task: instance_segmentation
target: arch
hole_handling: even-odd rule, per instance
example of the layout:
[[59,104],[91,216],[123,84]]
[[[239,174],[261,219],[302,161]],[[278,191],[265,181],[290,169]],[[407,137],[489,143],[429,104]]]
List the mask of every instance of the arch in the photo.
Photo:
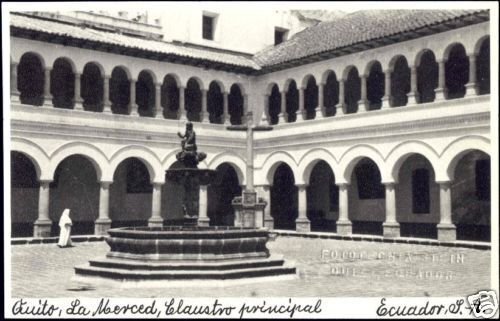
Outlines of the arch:
[[71,59],[64,57],[60,57],[55,60],[50,75],[50,92],[53,97],[52,101],[55,108],[62,108],[71,109],[74,107],[75,89],[75,67],[73,62]]
[[[217,84],[220,89],[221,92],[227,92],[226,88],[223,82],[219,80],[215,79],[210,82],[209,86],[213,83]],[[201,86],[200,84],[200,89],[204,89]]]
[[120,149],[113,154],[110,159],[110,174],[113,175],[115,171],[121,162],[128,158],[136,158],[142,161],[147,168],[151,179],[151,183],[164,183],[164,176],[161,162],[155,153],[148,148],[143,146],[137,145],[130,145]]
[[433,51],[428,49],[422,49],[417,55],[415,59],[415,63],[417,74],[417,81],[418,103],[424,103],[433,102],[435,99],[435,90],[438,85],[438,80],[439,68],[435,55]]
[[213,81],[209,84],[209,88],[207,94],[207,111],[209,115],[209,122],[212,123],[221,124],[223,115],[223,90],[218,81]]
[[[196,76],[191,76],[186,82],[185,87],[187,88],[190,81],[196,81],[197,85],[198,85],[200,90],[204,90],[206,89],[202,80],[202,79]],[[222,82],[219,84],[223,86]],[[217,82],[219,81],[215,80],[213,80]]]
[[232,164],[225,162],[223,162],[215,168],[217,179],[208,186],[207,193],[207,213],[210,220],[210,225],[214,226],[234,226],[235,212],[232,202],[234,198],[241,195],[242,189],[237,173],[238,169]]
[[309,76],[304,90],[304,110],[306,113],[306,119],[314,119],[316,116],[316,109],[318,105],[318,87],[314,76]]
[[158,83],[158,79],[155,73],[155,72],[150,69],[146,68],[147,69],[142,69],[137,76],[137,80],[141,74],[141,73],[145,73],[148,74],[149,78],[150,76],[154,84]]
[[466,55],[467,53],[465,46],[461,43],[459,42],[455,42],[448,44],[443,52],[442,60],[447,61],[449,58],[450,52],[457,46],[461,46],[464,50]]
[[44,101],[44,95],[45,77],[44,73],[45,67],[45,63],[42,57],[38,53],[32,52],[26,52],[21,57],[17,69],[17,82],[16,86],[20,93],[20,100],[22,104],[27,104],[37,106],[43,105]]
[[395,146],[388,154],[386,158],[386,164],[388,171],[390,182],[398,183],[398,174],[401,167],[408,157],[414,154],[418,154],[422,156],[430,162],[435,174],[439,165],[439,158],[437,152],[429,145],[423,142],[419,141],[405,141]]
[[289,83],[288,83],[286,95],[286,104],[287,122],[295,122],[297,118],[297,113],[296,115],[299,105],[299,96],[296,81],[292,79],[291,79]]
[[489,35],[481,38],[476,45],[477,47],[475,51],[476,55],[476,72],[477,92],[479,95],[488,94],[490,93],[490,68],[491,70],[490,61],[490,40]]
[[13,137],[11,139],[11,151],[19,152],[23,154],[30,159],[34,166],[36,171],[38,180],[52,180],[52,175],[48,172],[49,164],[49,157],[47,153],[39,146],[35,143],[23,138]]
[[337,181],[338,184],[343,183],[350,183],[353,169],[362,158],[367,158],[373,161],[377,166],[381,174],[382,182],[390,182],[389,178],[386,172],[386,168],[384,160],[380,152],[372,146],[364,144],[360,144],[352,147],[345,151],[341,157],[339,163],[339,167],[343,170],[342,175],[339,175]]
[[335,182],[335,175],[331,167],[328,163],[323,160],[319,160],[314,163],[310,170],[310,178],[306,188],[307,210],[307,217],[310,221],[311,231],[322,231],[327,232],[329,231],[336,232],[336,220],[338,220],[339,202],[339,189]]
[[243,96],[247,95],[246,90],[243,84],[239,82],[236,82],[232,83],[231,87],[236,86],[238,87],[240,91],[242,96]]
[[270,210],[274,223],[274,229],[282,229],[295,230],[296,226],[295,222],[298,215],[298,190],[292,169],[286,163],[280,162],[276,168],[273,175],[273,184],[270,189]]
[[301,86],[302,88],[306,88],[308,84],[311,79],[315,79],[314,80],[316,83],[316,78],[311,74],[306,74],[308,75],[304,76],[301,82]]
[[325,161],[330,167],[335,177],[340,176],[341,172],[335,157],[331,152],[326,149],[322,148],[314,149],[307,152],[299,161],[298,172],[302,182],[309,184],[311,172],[316,164],[320,161]]
[[281,94],[279,90],[279,88],[277,84],[275,84],[272,88],[271,93],[269,96],[267,109],[268,111],[268,120],[270,125],[278,124],[279,120],[279,117],[278,117],[281,112]]
[[410,90],[411,82],[411,71],[409,66],[408,61],[404,55],[397,55],[391,59],[390,63],[390,67],[392,71],[391,76],[391,107],[397,107],[406,106],[408,102],[408,98],[407,96]]
[[460,43],[455,43],[449,46],[448,46],[445,52],[445,81],[447,92],[447,99],[463,98],[466,93],[466,85],[469,81],[469,59],[467,55],[466,48]]
[[228,99],[228,112],[230,116],[230,123],[233,125],[238,125],[242,123],[242,119],[244,112],[244,99],[239,85],[235,83],[230,88]]
[[367,66],[365,71],[365,75],[367,75],[366,82],[367,99],[369,104],[368,110],[377,110],[381,108],[382,104],[382,98],[385,92],[385,76],[383,72],[381,63],[376,60],[372,60]]
[[335,72],[331,70],[327,70],[323,75],[322,82],[324,84],[323,91],[323,95],[324,99],[323,103],[325,108],[325,116],[333,116],[336,114],[336,110],[335,106],[339,103],[339,83],[337,79],[337,76]]
[[347,114],[356,113],[358,110],[358,103],[361,98],[361,80],[357,68],[353,66],[348,66],[344,71],[344,75],[343,79],[345,79],[344,92],[344,100],[345,108],[344,113]]
[[270,96],[274,88],[275,85],[278,89],[279,92],[279,86],[276,82],[272,82],[270,83],[266,86],[266,90],[265,92],[267,96]]
[[440,163],[442,167],[436,172],[436,181],[453,181],[455,172],[456,165],[463,155],[472,150],[479,150],[491,156],[491,151],[490,140],[481,136],[465,136],[457,139],[450,143],[443,151],[440,158]]
[[203,84],[198,77],[191,77],[187,82],[185,90],[185,105],[179,107],[185,109],[187,118],[189,121],[193,121],[200,122],[201,120],[200,116],[202,105],[202,96]]
[[179,95],[179,86],[180,82],[176,74],[167,74],[163,79],[161,90],[161,105],[163,109],[163,114],[164,118],[169,119],[177,119],[180,106]]
[[327,81],[327,80],[332,74],[337,78],[335,71],[331,69],[327,69],[326,72],[325,70],[321,76],[321,83],[325,84]]
[[175,81],[176,86],[178,87],[182,86],[183,83],[180,77],[175,73],[167,73],[163,78],[164,83],[166,78],[167,80],[167,77]]
[[173,164],[177,162],[176,154],[182,151],[180,148],[172,151],[168,152],[161,162],[162,166],[162,172],[164,172],[170,168]]
[[109,81],[109,98],[112,104],[111,109],[114,114],[130,114],[129,105],[136,103],[130,101],[131,97],[130,93],[131,81],[130,71],[126,67],[120,66],[116,66],[111,73],[111,77]]
[[216,169],[220,165],[226,163],[232,166],[237,174],[240,185],[244,185],[246,182],[246,174],[245,176],[246,168],[246,164],[245,160],[238,155],[232,152],[224,152],[214,156],[208,163],[208,168],[212,169]]
[[283,90],[286,92],[288,92],[289,87],[291,83],[295,82],[296,84],[296,81],[292,78],[288,78],[288,80],[287,78],[282,86]]
[[104,71],[101,65],[93,62],[89,62],[84,66],[81,77],[81,96],[83,100],[83,108],[87,111],[102,112],[103,110],[104,78],[103,80]]
[[146,69],[140,72],[138,76],[137,81],[135,85],[136,95],[136,103],[138,107],[138,112],[140,116],[145,117],[154,117],[154,112],[156,100],[156,80],[153,72]]
[[107,175],[108,173],[108,161],[104,153],[97,147],[91,144],[83,142],[69,142],[59,147],[51,154],[48,172],[51,178],[53,178],[57,167],[63,160],[72,155],[79,155],[83,156],[93,164],[97,176],[97,180],[108,181],[112,181],[112,179],[108,179]]
[[350,72],[354,69],[355,69],[357,73],[358,71],[358,70],[356,66],[354,65],[347,65],[349,66],[345,67],[342,73],[342,79],[346,80]]
[[264,175],[259,175],[255,178],[259,179],[263,179],[264,181],[256,183],[256,185],[273,185],[273,180],[274,174],[278,166],[282,163],[287,164],[292,170],[296,184],[300,184],[304,182],[299,181],[300,177],[298,174],[297,165],[294,159],[289,153],[282,151],[278,151],[270,154],[266,159],[263,164],[261,172]]

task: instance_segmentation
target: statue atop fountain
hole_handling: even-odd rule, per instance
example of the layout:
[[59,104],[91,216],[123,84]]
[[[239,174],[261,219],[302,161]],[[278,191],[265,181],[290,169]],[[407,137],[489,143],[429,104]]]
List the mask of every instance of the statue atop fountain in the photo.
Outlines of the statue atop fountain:
[[181,143],[182,151],[176,154],[177,160],[181,162],[186,168],[197,168],[197,165],[206,158],[206,154],[202,152],[198,153],[197,151],[196,138],[196,134],[193,128],[193,124],[190,122],[186,122],[186,129],[184,135],[179,132],[176,134],[182,139]]

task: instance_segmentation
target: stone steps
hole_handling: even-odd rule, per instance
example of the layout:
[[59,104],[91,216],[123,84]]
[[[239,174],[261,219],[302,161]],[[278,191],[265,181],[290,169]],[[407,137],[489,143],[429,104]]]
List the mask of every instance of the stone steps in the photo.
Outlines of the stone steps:
[[137,270],[132,270],[120,268],[100,267],[87,265],[85,266],[79,266],[75,267],[76,276],[81,280],[87,277],[96,277],[115,280],[124,282],[128,281],[183,280],[228,280],[244,278],[252,278],[285,275],[296,275],[296,267],[282,265],[278,266],[249,267],[224,270],[206,270],[202,269],[184,270],[161,270],[155,271],[143,269]]
[[271,258],[267,259],[241,260],[214,262],[190,262],[186,261],[176,262],[171,261],[165,262],[153,262],[149,261],[145,262],[138,261],[104,258],[102,259],[89,260],[90,267],[118,269],[133,270],[145,270],[149,271],[166,270],[170,271],[181,270],[189,271],[190,270],[202,270],[206,271],[211,270],[223,271],[228,270],[233,270],[249,268],[274,267],[281,266],[285,263],[283,259],[279,259]]

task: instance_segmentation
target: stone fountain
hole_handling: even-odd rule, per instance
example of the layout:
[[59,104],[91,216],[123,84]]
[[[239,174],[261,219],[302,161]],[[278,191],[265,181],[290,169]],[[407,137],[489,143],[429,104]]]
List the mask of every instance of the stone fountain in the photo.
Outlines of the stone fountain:
[[74,281],[92,285],[144,286],[159,287],[176,284],[176,281],[197,281],[196,286],[200,285],[199,280],[257,280],[263,278],[293,278],[296,274],[296,268],[287,264],[282,258],[272,257],[266,245],[269,239],[269,230],[261,228],[214,226],[198,226],[198,194],[200,185],[208,185],[215,177],[215,171],[206,169],[198,169],[198,163],[207,157],[205,153],[197,152],[196,137],[192,124],[187,122],[185,135],[178,134],[182,139],[182,151],[175,155],[183,167],[167,170],[166,177],[179,183],[184,189],[183,207],[184,211],[183,226],[143,227],[130,227],[110,229],[106,241],[111,248],[104,258],[91,259],[87,265],[75,267]]

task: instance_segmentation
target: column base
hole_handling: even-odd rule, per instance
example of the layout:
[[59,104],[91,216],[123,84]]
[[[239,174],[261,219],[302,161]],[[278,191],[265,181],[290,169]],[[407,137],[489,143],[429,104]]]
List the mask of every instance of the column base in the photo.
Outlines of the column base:
[[165,118],[163,116],[163,111],[161,110],[157,110],[155,114],[155,117],[153,117],[157,119],[161,119]]
[[163,218],[161,217],[153,217],[148,220],[148,227],[162,227],[163,225]]
[[270,218],[265,218],[264,221],[264,227],[270,230],[274,229],[274,219]]
[[390,103],[390,98],[388,97],[382,97],[382,102],[381,109],[387,109],[391,108]]
[[433,101],[441,101],[446,100],[446,90],[442,89],[435,89],[435,100]]
[[311,230],[310,225],[310,221],[306,218],[299,218],[295,220],[296,226],[296,231],[304,233],[305,232],[310,232]]
[[179,116],[179,120],[182,121],[187,121],[187,115],[186,114],[182,114]]
[[315,109],[315,119],[323,119],[324,117],[324,107],[319,107]]
[[84,101],[77,100],[79,101],[74,101],[74,110],[83,111],[84,111],[83,102]]
[[407,96],[408,100],[407,105],[414,105],[418,104],[417,100],[417,96],[415,94],[409,93]]
[[363,113],[368,111],[369,109],[369,102],[366,100],[362,100],[358,101],[358,113]]
[[285,114],[280,113],[278,116],[278,123],[286,123],[287,117]]
[[12,94],[11,95],[11,103],[20,103],[20,93],[14,93]]
[[297,112],[296,115],[296,122],[301,122],[305,121],[305,118],[303,113],[301,112]]
[[49,237],[51,233],[52,221],[50,220],[36,220],[34,224],[34,237]]
[[53,98],[51,97],[49,98],[44,98],[43,107],[53,107]]
[[111,104],[104,104],[103,109],[103,113],[108,114],[112,114]]
[[473,84],[467,84],[465,85],[466,89],[466,93],[465,95],[466,97],[477,96],[478,94],[477,90],[477,86],[476,83],[471,83]]
[[352,234],[352,223],[349,221],[337,221],[336,226],[337,230],[337,234],[342,235],[348,235]]
[[94,234],[99,235],[105,235],[107,234],[107,230],[111,228],[111,222],[113,222],[109,219],[98,219],[95,221],[94,228]]
[[400,237],[400,224],[396,222],[384,222],[383,225],[383,236],[386,237]]
[[208,227],[210,225],[209,222],[210,224],[210,219],[207,217],[200,217],[202,218],[198,218],[198,226]]
[[441,241],[456,241],[456,226],[453,224],[439,224],[437,225],[438,235],[438,240]]
[[345,114],[342,106],[335,106],[336,112],[335,116],[341,116]]

